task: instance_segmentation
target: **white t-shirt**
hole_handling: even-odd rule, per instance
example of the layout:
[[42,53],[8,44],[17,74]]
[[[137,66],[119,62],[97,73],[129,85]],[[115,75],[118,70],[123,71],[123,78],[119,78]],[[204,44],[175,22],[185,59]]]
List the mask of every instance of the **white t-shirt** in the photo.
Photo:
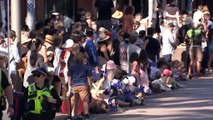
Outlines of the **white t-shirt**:
[[197,10],[193,15],[193,22],[195,23],[199,23],[199,21],[202,17],[203,19],[203,12],[199,10]]
[[163,42],[162,47],[162,55],[166,55],[173,54],[175,50],[175,48],[170,44],[172,43],[176,43],[176,41],[174,37],[172,32],[168,29],[164,32],[164,33],[162,37],[163,37],[162,42]]
[[53,75],[58,75],[59,73],[60,64],[59,63],[60,55],[62,51],[61,49],[56,47],[55,50],[54,58],[53,62],[54,70],[55,74]]

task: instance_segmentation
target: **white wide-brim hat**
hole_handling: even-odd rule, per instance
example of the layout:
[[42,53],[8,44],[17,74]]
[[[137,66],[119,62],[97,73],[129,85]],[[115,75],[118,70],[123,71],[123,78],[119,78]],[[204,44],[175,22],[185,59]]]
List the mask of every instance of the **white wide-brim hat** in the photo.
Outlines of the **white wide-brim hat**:
[[71,48],[73,46],[74,42],[72,39],[67,39],[66,41],[62,46],[62,48]]

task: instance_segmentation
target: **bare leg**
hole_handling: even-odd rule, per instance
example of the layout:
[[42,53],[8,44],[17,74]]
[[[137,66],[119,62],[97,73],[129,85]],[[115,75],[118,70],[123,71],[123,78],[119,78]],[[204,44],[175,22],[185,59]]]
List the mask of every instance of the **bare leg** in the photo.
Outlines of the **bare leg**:
[[212,60],[213,60],[213,54],[211,53],[209,53],[208,66],[208,72],[210,72]]
[[54,85],[57,92],[60,97],[61,91],[61,87],[62,85],[60,81],[59,82],[55,82],[55,85]]
[[196,63],[197,67],[197,73],[200,74],[201,72],[201,62],[197,61],[197,65]]
[[129,106],[130,104],[131,103],[120,100],[116,100],[116,103],[120,106]]
[[79,102],[80,98],[79,100],[79,95],[78,94],[74,94],[74,97],[73,95],[74,99],[73,97],[71,101],[73,102],[71,102],[71,106],[70,110],[72,110],[72,116],[77,116],[78,114]]
[[89,106],[88,101],[84,101],[83,103],[84,109],[84,114],[89,114]]
[[192,75],[193,63],[193,61],[190,61],[190,64],[188,70],[188,75]]

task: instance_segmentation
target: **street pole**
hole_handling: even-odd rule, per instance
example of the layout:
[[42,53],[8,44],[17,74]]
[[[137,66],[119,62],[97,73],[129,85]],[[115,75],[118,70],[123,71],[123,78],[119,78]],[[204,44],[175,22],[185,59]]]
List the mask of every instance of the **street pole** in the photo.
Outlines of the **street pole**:
[[8,68],[7,75],[8,79],[10,82],[11,84],[12,82],[10,78],[10,71],[9,73],[10,69],[10,51],[9,47],[10,47],[9,37],[10,23],[10,0],[7,0],[7,37],[8,51]]
[[193,1],[195,0],[187,0],[187,8],[188,12],[192,14],[193,12]]
[[147,26],[151,27],[152,25],[152,21],[153,17],[156,17],[154,15],[156,7],[156,0],[149,0],[148,3],[148,11],[149,21],[149,25]]
[[26,21],[25,21],[28,26],[30,30],[33,30],[35,25],[35,0],[27,0],[27,12]]
[[16,33],[16,37],[17,35],[16,39],[16,43],[20,41],[21,37],[21,16],[20,11],[21,13],[21,7],[20,9],[21,3],[20,5],[21,0],[11,0],[11,4],[12,2],[11,7],[11,29],[15,31]]

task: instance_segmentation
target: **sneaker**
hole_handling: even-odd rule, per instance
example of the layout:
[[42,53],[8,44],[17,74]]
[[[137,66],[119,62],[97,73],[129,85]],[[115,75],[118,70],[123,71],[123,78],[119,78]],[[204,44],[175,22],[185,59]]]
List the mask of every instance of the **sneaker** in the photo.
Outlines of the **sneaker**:
[[122,108],[118,106],[117,107],[117,113],[123,113],[125,110]]
[[192,79],[192,75],[188,74],[187,77],[189,80]]
[[172,88],[172,85],[171,84],[167,84],[167,87]]
[[144,99],[141,99],[141,104],[139,105],[144,106],[145,104],[144,103]]
[[129,107],[133,107],[135,104],[135,102],[136,101],[132,100],[129,105]]
[[91,116],[89,114],[85,114],[84,116],[84,120],[91,120]]
[[83,120],[83,118],[79,116],[74,116],[70,119],[73,120]]

